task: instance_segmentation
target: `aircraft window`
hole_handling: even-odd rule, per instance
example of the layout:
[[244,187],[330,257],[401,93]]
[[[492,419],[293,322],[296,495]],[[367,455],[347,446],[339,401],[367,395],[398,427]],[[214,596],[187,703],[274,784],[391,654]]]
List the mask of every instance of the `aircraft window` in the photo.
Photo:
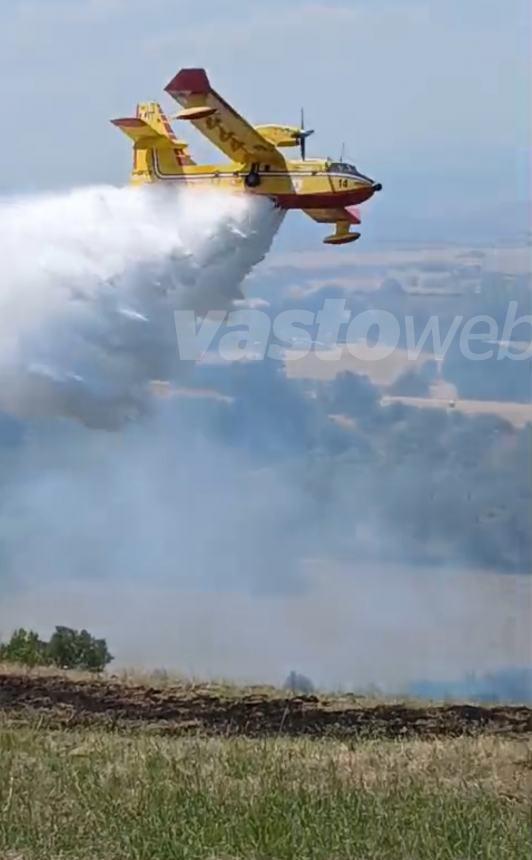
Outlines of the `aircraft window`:
[[358,175],[357,169],[354,165],[350,165],[345,163],[337,162],[339,163],[331,163],[328,168],[329,172],[334,173],[344,173],[354,175]]

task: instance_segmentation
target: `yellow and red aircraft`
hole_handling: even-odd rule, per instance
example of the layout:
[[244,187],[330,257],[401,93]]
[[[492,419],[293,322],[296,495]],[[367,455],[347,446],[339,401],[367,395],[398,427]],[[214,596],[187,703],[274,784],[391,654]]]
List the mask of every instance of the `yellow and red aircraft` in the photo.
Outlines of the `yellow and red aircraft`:
[[[361,224],[357,206],[383,187],[358,171],[354,165],[339,161],[306,158],[306,140],[314,131],[305,129],[302,114],[300,127],[273,125],[252,126],[213,90],[204,69],[182,69],[164,89],[184,108],[173,119],[188,121],[229,158],[231,162],[220,165],[196,164],[190,156],[187,143],[176,137],[160,105],[154,102],[137,104],[136,117],[111,120],[135,143],[131,182],[138,184],[166,181],[193,186],[208,186],[213,188],[268,196],[282,209],[300,209],[316,221],[336,225],[336,231],[323,240],[329,244],[343,244],[360,238],[360,233],[350,231],[351,225]],[[289,160],[280,152],[282,148],[300,146],[301,160]]]

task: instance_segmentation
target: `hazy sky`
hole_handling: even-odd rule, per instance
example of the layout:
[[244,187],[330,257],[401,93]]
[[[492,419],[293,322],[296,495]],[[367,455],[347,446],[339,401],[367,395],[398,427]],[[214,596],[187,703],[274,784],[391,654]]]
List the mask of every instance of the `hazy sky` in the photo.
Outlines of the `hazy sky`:
[[[297,123],[301,104],[315,132],[309,154],[337,156],[344,141],[348,158],[384,185],[384,191],[367,205],[362,238],[421,241],[430,234],[447,240],[463,233],[486,241],[504,226],[508,236],[525,227],[528,63],[528,0],[60,0],[0,0],[0,144],[3,158],[0,195],[127,180],[131,162],[130,144],[108,121],[134,113],[136,102],[154,99],[175,110],[163,88],[182,66],[206,66],[214,87],[253,123]],[[84,624],[108,636],[123,662],[139,657],[204,672],[249,673],[280,679],[293,665],[320,680],[354,680],[348,663],[355,652],[361,681],[442,674],[519,660],[526,647],[528,583],[507,594],[509,576],[489,587],[465,577],[427,579],[424,592],[416,579],[387,581],[366,575],[366,592],[357,585],[357,558],[347,571],[317,573],[306,594],[278,597],[251,594],[254,575],[283,576],[280,553],[292,567],[315,520],[291,519],[302,507],[302,493],[288,472],[249,471],[241,450],[215,444],[211,460],[184,435],[177,419],[158,440],[153,423],[140,423],[115,436],[46,424],[17,451],[22,465],[9,486],[0,525],[9,560],[0,571],[0,635],[11,625]],[[51,380],[65,391],[64,381],[88,382],[88,400],[99,378],[104,395],[112,389],[118,368],[135,380],[136,367],[160,367],[149,362],[149,340],[137,323],[114,329],[107,298],[116,287],[113,277],[101,278],[106,251],[115,265],[121,232],[127,250],[131,237],[124,217],[91,219],[91,195],[103,206],[115,192],[71,194],[78,211],[53,200],[17,227],[7,205],[4,216],[12,232],[0,229],[2,260],[8,273],[3,330],[29,350],[20,365],[30,378]],[[232,590],[205,597],[158,588],[152,572],[211,570],[244,570],[249,578],[237,598]],[[182,270],[192,282],[220,288],[223,257],[210,236]],[[295,245],[305,230],[318,249],[325,231],[298,212],[288,217],[277,242]],[[219,158],[193,129],[184,128],[197,158]],[[129,294],[117,291],[118,310],[128,320]],[[188,208],[182,223],[202,239]],[[79,582],[101,570],[109,576],[90,580],[84,593]],[[147,639],[138,637],[139,615],[148,625]],[[323,253],[358,255],[352,246]],[[6,574],[17,587],[6,600]],[[218,216],[225,251],[227,222]],[[135,569],[141,589],[129,587]],[[280,396],[283,422],[291,418]]]
[[[529,16],[527,0],[324,0],[259,0],[65,0],[5,0],[1,5],[0,49],[1,139],[9,162],[0,179],[0,193],[105,181],[119,183],[127,179],[130,163],[128,143],[108,122],[109,118],[134,112],[136,100],[160,99],[165,103],[164,86],[181,66],[206,66],[214,86],[253,122],[297,122],[301,103],[306,107],[308,122],[318,131],[311,142],[311,154],[337,155],[344,140],[350,159],[385,185],[380,212],[391,218],[416,214],[444,218],[483,214],[491,222],[504,219],[525,196],[526,148],[529,142],[527,101]],[[207,156],[210,150],[187,128],[198,156]]]

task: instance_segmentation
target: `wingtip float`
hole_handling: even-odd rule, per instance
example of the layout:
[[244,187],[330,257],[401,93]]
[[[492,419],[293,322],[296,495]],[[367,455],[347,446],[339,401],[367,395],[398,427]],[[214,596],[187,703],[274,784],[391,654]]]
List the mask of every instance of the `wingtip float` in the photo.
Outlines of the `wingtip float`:
[[[283,209],[299,209],[319,223],[335,224],[335,232],[323,239],[326,244],[336,245],[354,242],[361,234],[350,230],[353,225],[361,224],[357,205],[371,198],[382,186],[360,172],[353,164],[321,158],[306,158],[306,143],[313,130],[305,129],[303,111],[299,126],[264,125],[253,126],[237,113],[212,87],[205,69],[182,69],[164,89],[180,105],[181,111],[171,119],[189,122],[230,160],[220,165],[198,164],[190,157],[188,143],[176,136],[168,119],[158,102],[138,103],[135,117],[116,119],[111,121],[133,141],[133,166],[131,181],[138,185],[156,182],[173,182],[195,187],[208,187],[235,192],[243,192],[267,196]],[[301,154],[300,160],[288,160],[281,149],[298,146]]]

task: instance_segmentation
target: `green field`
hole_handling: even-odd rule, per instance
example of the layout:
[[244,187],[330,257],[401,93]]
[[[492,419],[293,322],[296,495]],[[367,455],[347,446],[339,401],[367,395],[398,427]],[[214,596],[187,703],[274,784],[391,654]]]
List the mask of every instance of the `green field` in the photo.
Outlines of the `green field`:
[[318,739],[164,737],[147,733],[115,733],[99,729],[47,730],[40,724],[15,726],[6,721],[0,724],[0,859],[45,860],[64,857],[79,860],[168,860],[298,858],[381,860],[424,860],[470,858],[511,859],[530,858],[529,795],[532,760],[525,740],[488,736],[436,740],[361,740],[345,741]]

